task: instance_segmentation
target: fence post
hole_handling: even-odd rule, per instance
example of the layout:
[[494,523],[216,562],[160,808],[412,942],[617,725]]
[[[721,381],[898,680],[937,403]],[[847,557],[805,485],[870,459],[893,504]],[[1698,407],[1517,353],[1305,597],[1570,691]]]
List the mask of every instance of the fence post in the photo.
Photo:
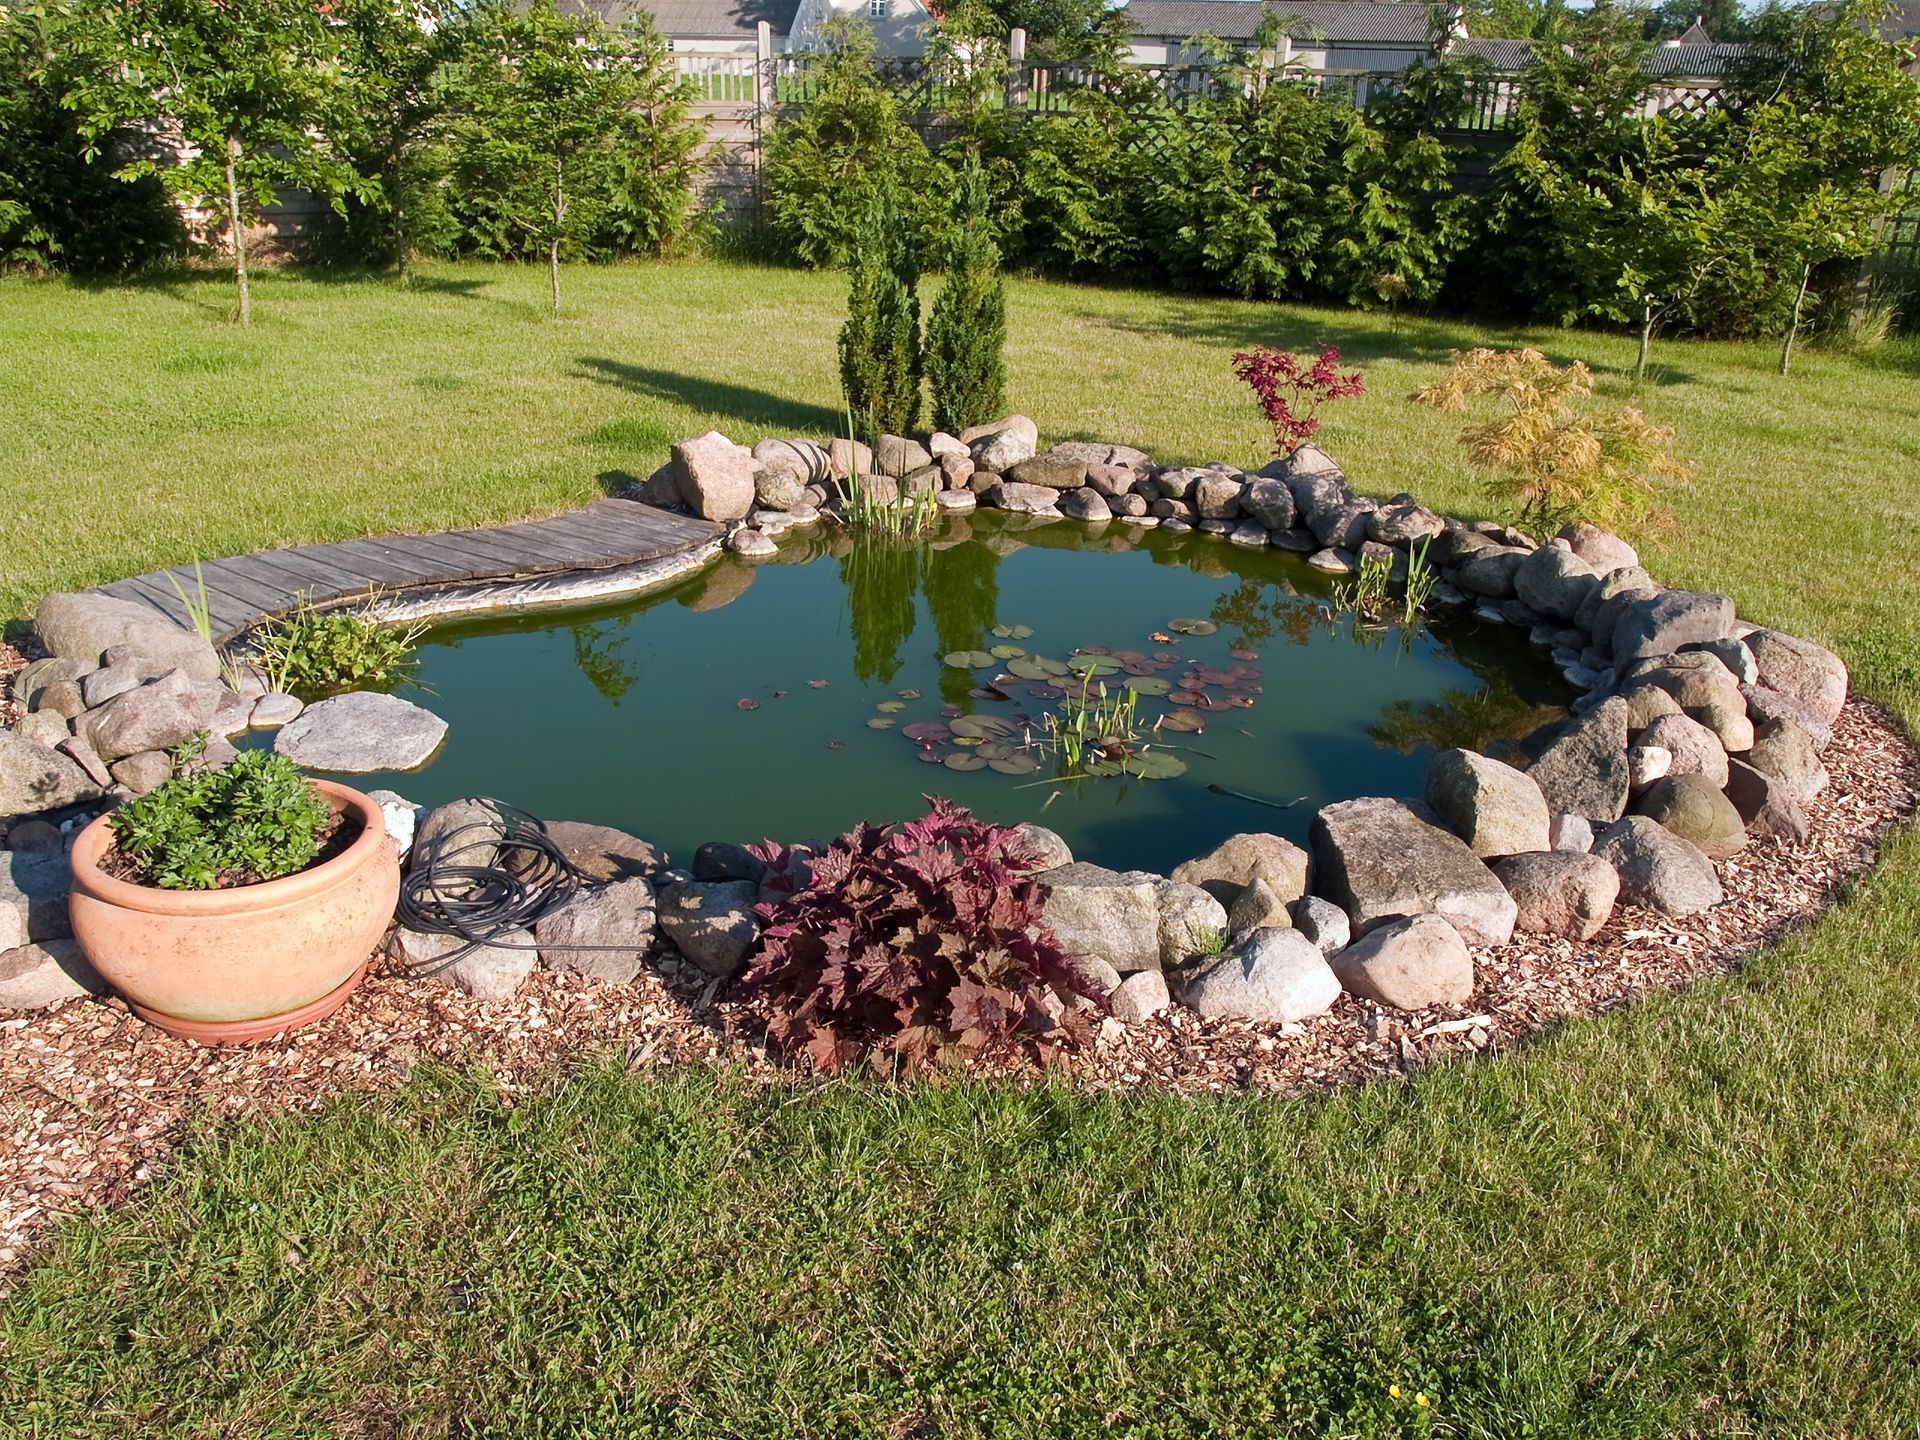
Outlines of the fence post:
[[1010,30],[1008,42],[1008,68],[1006,98],[1007,108],[1011,111],[1022,110],[1026,106],[1031,77],[1026,58],[1028,32],[1017,26]]
[[769,22],[761,19],[756,26],[756,43],[753,85],[753,156],[754,196],[757,209],[764,205],[764,152],[766,128],[771,113],[774,84],[771,31]]

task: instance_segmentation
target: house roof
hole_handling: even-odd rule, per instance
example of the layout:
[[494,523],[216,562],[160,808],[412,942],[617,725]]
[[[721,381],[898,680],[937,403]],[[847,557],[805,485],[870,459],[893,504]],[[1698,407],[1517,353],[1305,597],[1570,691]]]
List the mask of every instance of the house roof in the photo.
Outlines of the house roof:
[[556,0],[561,12],[576,14],[593,13],[609,24],[620,24],[638,11],[650,13],[659,32],[666,37],[753,37],[759,21],[766,20],[777,37],[789,33],[801,0]]
[[1703,17],[1697,16],[1691,26],[1675,39],[1674,43],[1684,45],[1710,45],[1714,43],[1713,38],[1705,28],[1703,22]]
[[1891,11],[1882,22],[1881,29],[1882,37],[1890,41],[1908,38],[1920,37],[1920,0],[1896,0]]
[[1722,75],[1732,63],[1747,54],[1749,46],[1737,44],[1696,44],[1674,42],[1656,46],[1647,56],[1642,67],[1643,72],[1652,77],[1710,78]]
[[1509,38],[1475,39],[1469,38],[1454,41],[1447,53],[1455,58],[1484,60],[1495,71],[1513,71],[1525,68],[1533,63],[1534,43],[1528,39]]
[[1307,3],[1268,3],[1264,0],[1131,0],[1125,8],[1135,34],[1184,39],[1204,34],[1227,40],[1251,40],[1266,10],[1278,16],[1290,38],[1354,43],[1426,45],[1431,40],[1437,20],[1447,12],[1439,6],[1395,0],[1311,0]]

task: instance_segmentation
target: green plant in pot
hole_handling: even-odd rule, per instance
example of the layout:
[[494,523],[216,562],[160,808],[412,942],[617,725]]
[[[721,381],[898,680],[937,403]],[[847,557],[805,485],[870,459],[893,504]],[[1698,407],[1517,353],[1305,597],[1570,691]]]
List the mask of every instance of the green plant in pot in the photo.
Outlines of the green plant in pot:
[[378,805],[349,787],[306,778],[285,757],[246,751],[225,765],[188,772],[89,824],[73,844],[73,933],[97,971],[146,1019],[177,1035],[210,1043],[248,1043],[323,1017],[346,1000],[391,918],[399,885],[398,863]]

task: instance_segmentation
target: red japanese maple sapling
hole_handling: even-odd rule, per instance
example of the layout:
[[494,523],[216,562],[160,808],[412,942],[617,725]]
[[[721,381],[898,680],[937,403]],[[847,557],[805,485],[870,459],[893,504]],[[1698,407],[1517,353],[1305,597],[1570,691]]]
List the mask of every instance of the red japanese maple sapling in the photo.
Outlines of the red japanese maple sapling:
[[1235,374],[1252,389],[1273,432],[1275,456],[1285,459],[1320,430],[1319,410],[1328,401],[1364,394],[1361,372],[1340,373],[1338,348],[1326,345],[1311,363],[1299,355],[1264,347],[1233,355]]

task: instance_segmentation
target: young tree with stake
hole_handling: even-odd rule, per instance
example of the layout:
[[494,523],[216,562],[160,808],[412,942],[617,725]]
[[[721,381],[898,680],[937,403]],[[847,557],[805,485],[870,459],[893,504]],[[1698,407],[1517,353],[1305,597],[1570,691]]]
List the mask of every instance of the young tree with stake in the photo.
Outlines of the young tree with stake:
[[936,427],[953,434],[1001,414],[1004,408],[1006,316],[1005,293],[999,271],[1000,253],[990,233],[988,192],[985,177],[977,163],[969,163],[960,175],[956,204],[957,226],[947,251],[944,284],[932,307],[927,329],[926,364]]

